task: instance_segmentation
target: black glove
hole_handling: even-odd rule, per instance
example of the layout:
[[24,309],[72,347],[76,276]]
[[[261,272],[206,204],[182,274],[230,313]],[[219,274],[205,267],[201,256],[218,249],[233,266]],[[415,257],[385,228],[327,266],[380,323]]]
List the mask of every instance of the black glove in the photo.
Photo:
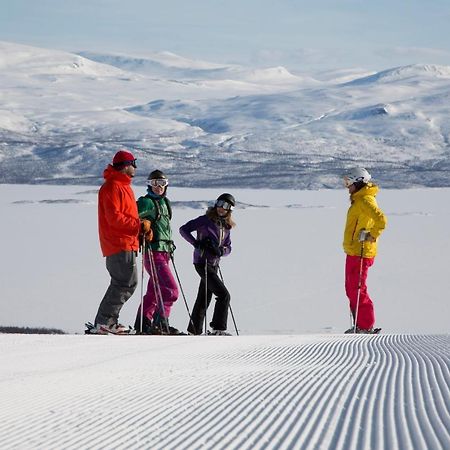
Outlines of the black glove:
[[222,256],[223,252],[221,248],[218,244],[210,239],[206,241],[206,251],[210,253],[212,255],[218,257]]

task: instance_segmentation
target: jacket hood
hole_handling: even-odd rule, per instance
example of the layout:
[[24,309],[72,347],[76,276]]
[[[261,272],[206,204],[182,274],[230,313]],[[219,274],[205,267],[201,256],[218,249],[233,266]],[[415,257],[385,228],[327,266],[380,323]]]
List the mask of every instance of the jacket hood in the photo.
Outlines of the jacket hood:
[[130,184],[131,182],[131,178],[127,175],[115,169],[112,165],[108,165],[103,174],[104,179],[110,181],[112,180],[120,182],[126,184]]

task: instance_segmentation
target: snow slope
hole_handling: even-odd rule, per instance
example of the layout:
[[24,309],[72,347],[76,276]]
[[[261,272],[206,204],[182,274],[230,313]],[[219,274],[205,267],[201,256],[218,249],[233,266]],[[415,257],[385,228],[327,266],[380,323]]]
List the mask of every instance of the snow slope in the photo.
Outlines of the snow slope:
[[119,148],[129,148],[136,154],[144,175],[156,166],[169,172],[178,186],[276,188],[304,189],[337,188],[343,168],[359,164],[378,171],[378,177],[386,187],[450,186],[449,148],[450,136],[450,67],[420,64],[389,69],[375,74],[362,71],[337,71],[327,74],[292,74],[283,67],[260,68],[217,64],[193,60],[162,52],[146,56],[102,55],[85,52],[79,55],[0,42],[0,183],[27,183],[92,184],[97,182],[105,164]]
[[188,337],[42,336],[1,335],[0,392],[3,406],[0,413],[0,440],[2,449],[159,449],[163,450],[224,449],[301,449],[442,450],[450,447],[450,370],[449,359],[450,337],[441,335],[319,336]]

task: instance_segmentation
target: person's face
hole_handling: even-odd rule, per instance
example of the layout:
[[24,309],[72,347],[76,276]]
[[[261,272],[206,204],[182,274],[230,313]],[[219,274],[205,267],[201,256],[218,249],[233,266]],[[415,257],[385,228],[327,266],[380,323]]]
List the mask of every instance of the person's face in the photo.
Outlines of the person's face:
[[157,195],[162,196],[164,193],[165,187],[157,185],[158,186],[151,186],[151,191]]
[[216,207],[217,213],[220,217],[225,217],[227,214],[228,212],[229,211],[221,207]]
[[134,165],[130,164],[129,164],[124,167],[123,172],[131,178],[132,178],[135,176],[136,168],[135,163]]

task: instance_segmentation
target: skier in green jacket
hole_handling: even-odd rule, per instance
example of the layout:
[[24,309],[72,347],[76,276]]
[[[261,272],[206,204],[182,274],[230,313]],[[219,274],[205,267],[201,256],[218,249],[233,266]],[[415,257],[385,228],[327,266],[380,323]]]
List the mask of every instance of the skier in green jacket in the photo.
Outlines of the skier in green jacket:
[[170,326],[168,321],[173,303],[177,300],[179,294],[177,285],[169,266],[171,255],[175,247],[172,240],[172,232],[170,223],[172,214],[170,202],[166,195],[169,181],[166,175],[161,170],[154,170],[149,174],[147,182],[148,187],[146,195],[139,198],[137,202],[139,217],[150,221],[153,234],[153,240],[144,242],[144,265],[149,275],[147,291],[143,298],[143,310],[139,307],[136,319],[135,328],[139,333],[142,326],[142,334],[168,334],[172,335],[181,334],[179,330]]

